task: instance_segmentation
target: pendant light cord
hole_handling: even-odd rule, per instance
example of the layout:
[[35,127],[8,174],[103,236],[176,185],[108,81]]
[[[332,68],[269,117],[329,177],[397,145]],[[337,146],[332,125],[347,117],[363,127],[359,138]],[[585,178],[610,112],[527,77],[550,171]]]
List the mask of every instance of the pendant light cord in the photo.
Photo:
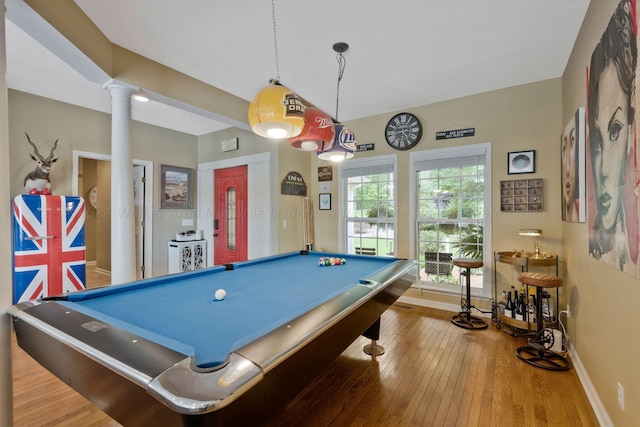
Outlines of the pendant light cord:
[[340,83],[342,79],[344,72],[346,64],[346,60],[342,54],[343,53],[337,53],[336,57],[338,64],[338,76],[337,80],[336,99],[336,109],[335,118],[338,122],[339,104],[339,97]]
[[277,30],[275,4],[275,0],[271,0],[272,12],[273,37],[274,39],[275,62],[276,68],[276,84],[279,83],[280,79],[279,62],[278,53]]

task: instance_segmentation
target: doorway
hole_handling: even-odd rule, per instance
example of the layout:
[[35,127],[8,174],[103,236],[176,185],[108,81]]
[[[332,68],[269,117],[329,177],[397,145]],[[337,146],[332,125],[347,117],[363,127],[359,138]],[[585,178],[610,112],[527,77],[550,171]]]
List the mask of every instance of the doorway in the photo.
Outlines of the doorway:
[[234,262],[247,260],[247,165],[214,170],[214,204],[215,208],[214,223],[214,265],[230,264]]
[[[87,204],[85,227],[85,238],[87,250],[87,265],[95,264],[97,272],[110,273],[111,269],[111,221],[110,217],[111,207],[110,199],[111,189],[111,156],[87,152],[73,151],[72,193],[84,198]],[[152,204],[152,191],[146,187],[146,182],[153,182],[153,163],[148,161],[133,160],[134,196],[136,256],[136,279],[152,277],[152,213],[150,208]]]
[[216,170],[241,166],[247,166],[247,259],[256,259],[277,253],[278,245],[278,235],[277,230],[278,216],[272,213],[272,209],[277,209],[277,194],[272,187],[271,183],[277,180],[277,168],[271,167],[271,154],[267,152],[237,157],[198,164],[197,197],[197,228],[203,231],[203,236],[207,241],[208,248],[213,248],[207,251],[207,265],[214,265],[215,245],[213,236],[215,232],[214,228],[215,210],[214,198],[215,188],[215,179],[214,174]]

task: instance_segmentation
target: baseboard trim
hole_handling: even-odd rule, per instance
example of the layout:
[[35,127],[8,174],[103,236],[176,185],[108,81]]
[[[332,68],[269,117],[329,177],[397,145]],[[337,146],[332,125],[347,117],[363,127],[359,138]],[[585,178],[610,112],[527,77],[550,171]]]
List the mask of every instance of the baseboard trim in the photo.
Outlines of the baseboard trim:
[[107,270],[100,268],[96,267],[95,270],[95,272],[103,275],[111,276],[111,272],[108,270]]
[[[438,309],[455,313],[459,313],[461,309],[460,305],[435,301],[412,297],[402,295],[398,300],[398,302],[403,302],[409,304],[430,308]],[[482,317],[486,318],[491,319],[491,313],[483,313],[477,310],[473,310],[473,316]]]
[[434,301],[418,298],[405,296],[403,295],[396,301],[404,303],[430,308],[438,309],[455,313],[460,311],[460,306],[453,304]]
[[615,427],[599,397],[588,375],[586,370],[573,346],[569,342],[568,350],[572,363],[589,401],[599,422],[602,427]]

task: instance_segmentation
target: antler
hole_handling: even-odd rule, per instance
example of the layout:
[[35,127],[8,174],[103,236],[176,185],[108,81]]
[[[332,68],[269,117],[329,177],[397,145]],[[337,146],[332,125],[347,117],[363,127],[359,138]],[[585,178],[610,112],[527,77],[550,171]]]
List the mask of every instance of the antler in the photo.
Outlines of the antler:
[[57,139],[54,144],[54,145],[51,150],[50,153],[49,157],[45,160],[47,160],[49,161],[53,159],[54,151],[57,147],[58,139]]
[[[34,148],[34,153],[38,156],[40,160],[45,160],[41,154],[39,152],[36,146],[30,139],[29,135],[26,132],[25,134],[26,136],[30,145]],[[57,145],[57,140],[56,143]],[[53,153],[53,150],[52,151]]]
[[54,152],[57,147],[58,139],[55,141],[54,145],[50,151],[50,155],[45,159],[39,152],[36,146],[30,139],[29,134],[25,133],[26,136],[30,145],[34,148],[34,154],[38,156],[41,161],[51,161],[53,158]]

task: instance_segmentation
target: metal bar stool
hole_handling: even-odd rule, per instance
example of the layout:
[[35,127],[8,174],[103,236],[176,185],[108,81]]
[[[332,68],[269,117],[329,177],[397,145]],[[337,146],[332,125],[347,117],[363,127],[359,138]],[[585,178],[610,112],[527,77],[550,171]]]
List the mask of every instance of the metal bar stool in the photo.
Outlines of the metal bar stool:
[[536,287],[536,297],[537,301],[536,314],[536,322],[537,328],[535,337],[529,340],[528,345],[517,348],[516,353],[519,358],[530,365],[549,370],[558,371],[568,370],[570,367],[570,363],[566,357],[549,350],[553,343],[554,338],[552,330],[545,328],[543,317],[542,303],[543,291],[544,288],[557,288],[562,286],[564,281],[559,277],[543,273],[531,272],[524,272],[519,275],[518,281],[528,286],[532,286]]
[[472,329],[477,330],[487,328],[488,325],[486,321],[480,318],[471,315],[471,309],[475,307],[471,303],[471,277],[470,269],[483,267],[483,261],[470,258],[455,258],[453,261],[453,265],[458,267],[461,269],[460,276],[466,276],[466,300],[461,300],[461,307],[462,311],[452,317],[451,322],[457,326],[467,329]]

